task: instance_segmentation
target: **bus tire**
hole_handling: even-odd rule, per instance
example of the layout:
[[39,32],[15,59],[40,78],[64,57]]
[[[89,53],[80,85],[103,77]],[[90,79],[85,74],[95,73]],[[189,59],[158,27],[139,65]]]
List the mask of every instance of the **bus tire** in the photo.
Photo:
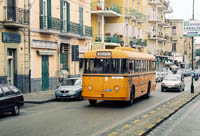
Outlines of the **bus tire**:
[[130,97],[130,99],[127,103],[129,106],[133,104],[134,102],[135,91],[134,87],[132,87]]
[[148,83],[147,94],[146,93],[145,97],[147,100],[150,96],[151,90],[151,82]]
[[95,106],[97,102],[97,100],[89,100],[89,102],[91,106]]

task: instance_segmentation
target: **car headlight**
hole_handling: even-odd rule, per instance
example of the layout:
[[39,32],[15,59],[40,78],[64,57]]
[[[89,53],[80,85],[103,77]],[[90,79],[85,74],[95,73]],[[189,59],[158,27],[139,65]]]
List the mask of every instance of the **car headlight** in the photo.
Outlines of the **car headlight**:
[[116,86],[114,87],[115,91],[119,91],[119,86]]
[[91,91],[92,89],[92,87],[90,86],[88,86],[88,90]]

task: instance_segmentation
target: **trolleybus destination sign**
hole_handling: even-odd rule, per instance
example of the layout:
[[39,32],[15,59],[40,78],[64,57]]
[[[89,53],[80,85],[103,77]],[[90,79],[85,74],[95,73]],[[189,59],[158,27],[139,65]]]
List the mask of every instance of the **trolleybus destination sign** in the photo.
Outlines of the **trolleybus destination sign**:
[[198,20],[191,20],[189,21],[184,21],[184,36],[187,37],[200,37],[200,21]]

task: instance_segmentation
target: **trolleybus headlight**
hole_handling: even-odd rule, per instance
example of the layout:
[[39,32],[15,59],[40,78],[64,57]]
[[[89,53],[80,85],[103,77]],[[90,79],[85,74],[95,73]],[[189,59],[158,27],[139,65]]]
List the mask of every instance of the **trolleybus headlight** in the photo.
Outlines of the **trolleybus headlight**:
[[88,90],[91,91],[92,89],[92,87],[90,86],[88,86]]
[[115,91],[119,91],[119,87],[117,86],[114,87]]

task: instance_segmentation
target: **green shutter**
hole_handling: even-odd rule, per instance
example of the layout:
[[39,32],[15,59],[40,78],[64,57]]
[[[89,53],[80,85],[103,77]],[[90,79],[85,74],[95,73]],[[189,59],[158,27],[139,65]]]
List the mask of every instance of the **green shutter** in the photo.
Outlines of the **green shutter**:
[[47,12],[48,24],[48,28],[52,28],[52,26],[51,23],[52,25],[51,21],[52,23],[51,16],[51,0],[47,0]]
[[40,0],[40,29],[43,29],[43,0]]
[[80,35],[83,36],[83,8],[81,7],[79,7],[79,15],[80,29]]
[[61,30],[63,30],[63,4],[64,4],[63,0],[60,0],[60,14],[61,26]]
[[67,11],[66,9],[67,13],[67,32],[70,32],[70,3],[67,2]]

